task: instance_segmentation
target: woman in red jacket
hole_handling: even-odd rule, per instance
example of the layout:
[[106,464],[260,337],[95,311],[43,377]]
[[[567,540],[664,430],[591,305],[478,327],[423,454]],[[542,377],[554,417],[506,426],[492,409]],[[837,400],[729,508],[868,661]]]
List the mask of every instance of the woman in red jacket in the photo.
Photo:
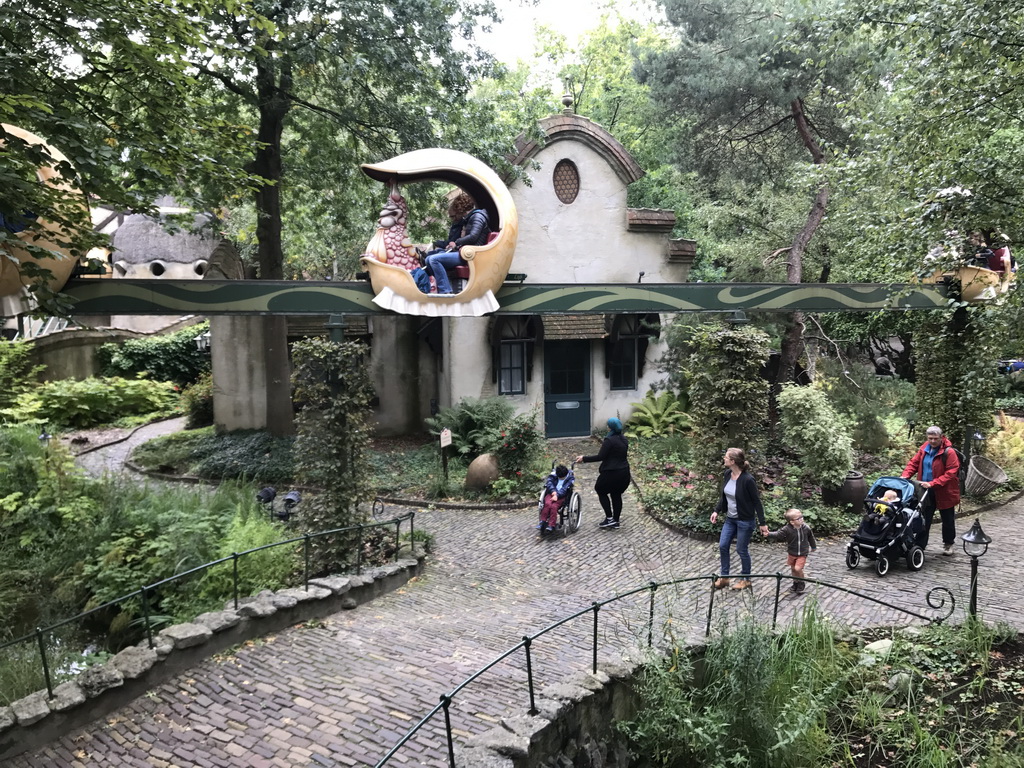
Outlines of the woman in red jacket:
[[927,546],[930,528],[935,510],[938,507],[942,523],[943,554],[948,556],[953,554],[956,536],[955,521],[955,508],[960,501],[959,474],[960,464],[958,456],[951,443],[938,426],[930,426],[927,431],[927,441],[919,448],[902,473],[904,479],[916,474],[920,487],[930,490],[920,509],[924,519],[924,528],[917,538],[917,544],[923,549]]

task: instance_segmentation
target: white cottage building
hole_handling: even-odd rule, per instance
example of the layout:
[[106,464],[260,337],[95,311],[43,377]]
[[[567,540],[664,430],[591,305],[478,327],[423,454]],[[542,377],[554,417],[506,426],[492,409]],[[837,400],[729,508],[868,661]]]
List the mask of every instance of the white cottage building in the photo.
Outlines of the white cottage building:
[[[418,430],[431,411],[469,397],[508,396],[520,413],[539,409],[548,437],[587,435],[614,414],[624,418],[660,376],[655,363],[664,351],[659,341],[661,318],[658,314],[508,315],[430,318],[374,316],[366,330],[372,334],[371,361],[379,391],[378,428],[383,434]],[[518,179],[508,183],[518,212],[519,234],[510,274],[524,276],[524,283],[657,283],[685,281],[695,251],[693,241],[669,239],[676,219],[672,211],[628,208],[626,188],[644,174],[630,154],[602,126],[568,111],[541,121],[543,142],[520,142],[515,163],[530,163],[531,186]]]

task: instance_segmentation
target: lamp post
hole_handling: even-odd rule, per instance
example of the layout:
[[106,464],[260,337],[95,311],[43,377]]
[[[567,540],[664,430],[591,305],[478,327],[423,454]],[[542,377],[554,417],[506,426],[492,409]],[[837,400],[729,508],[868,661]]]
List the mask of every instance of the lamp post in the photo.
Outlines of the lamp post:
[[980,524],[980,520],[976,518],[970,530],[961,536],[965,553],[971,557],[971,569],[970,596],[968,614],[971,618],[975,618],[977,613],[977,591],[978,559],[986,554],[988,545],[993,540],[983,532]]
[[209,352],[211,344],[211,332],[208,330],[198,335],[193,339],[197,347],[200,352]]

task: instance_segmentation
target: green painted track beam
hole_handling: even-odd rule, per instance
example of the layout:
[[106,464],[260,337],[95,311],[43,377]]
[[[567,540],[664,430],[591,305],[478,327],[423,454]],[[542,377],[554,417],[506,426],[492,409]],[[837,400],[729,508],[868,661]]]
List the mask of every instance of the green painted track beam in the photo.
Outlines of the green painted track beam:
[[[782,312],[797,310],[812,312],[938,309],[947,305],[944,288],[935,285],[726,283],[574,284],[505,283],[496,296],[501,306],[496,314],[528,314],[733,311]],[[367,282],[314,282],[310,281],[78,279],[69,283],[63,293],[73,301],[72,315],[282,314],[286,315],[379,314],[386,312],[372,303],[373,293]]]

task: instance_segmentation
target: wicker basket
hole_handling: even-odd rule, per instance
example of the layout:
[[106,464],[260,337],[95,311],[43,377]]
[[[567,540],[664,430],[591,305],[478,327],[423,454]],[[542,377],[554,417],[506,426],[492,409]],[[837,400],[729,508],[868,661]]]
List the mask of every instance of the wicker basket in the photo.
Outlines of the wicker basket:
[[979,497],[986,495],[1000,485],[1007,482],[1008,478],[1003,469],[993,462],[983,456],[977,455],[971,457],[964,485],[966,492],[972,496]]

